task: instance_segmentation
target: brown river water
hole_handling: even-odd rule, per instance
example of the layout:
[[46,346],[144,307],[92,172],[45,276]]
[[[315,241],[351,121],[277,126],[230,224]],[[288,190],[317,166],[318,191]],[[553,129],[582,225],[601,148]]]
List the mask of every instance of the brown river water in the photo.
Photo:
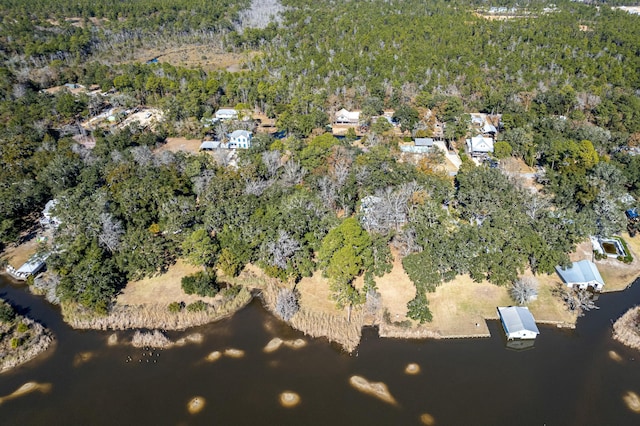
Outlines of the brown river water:
[[[0,276],[0,296],[16,306],[19,312],[30,316],[50,328],[56,336],[55,346],[33,361],[0,376],[0,396],[7,396],[28,381],[51,385],[49,392],[34,392],[0,403],[0,425],[475,425],[640,425],[640,415],[626,406],[624,398],[630,391],[640,395],[640,352],[628,349],[611,339],[611,322],[640,301],[640,281],[623,292],[601,295],[598,309],[581,318],[575,330],[563,330],[543,325],[533,348],[518,351],[507,348],[499,322],[488,321],[492,338],[453,340],[419,340],[381,339],[374,328],[366,329],[360,347],[351,355],[323,339],[309,339],[272,316],[256,301],[229,319],[181,332],[166,333],[173,341],[195,332],[203,334],[203,341],[163,350],[106,344],[111,332],[73,330],[62,321],[59,309]],[[385,384],[397,404],[388,403],[354,389],[348,381],[354,375]],[[262,350],[272,338],[307,340],[307,345],[298,349],[283,346],[268,354]],[[213,362],[205,360],[210,353],[232,348],[244,351],[243,357],[223,356]],[[296,392],[301,401],[294,407],[282,407],[279,398],[284,391]],[[188,409],[189,400],[197,396],[202,410],[192,415]],[[404,371],[409,363],[419,364],[420,372],[411,376]],[[133,332],[118,332],[119,341],[130,340]]]

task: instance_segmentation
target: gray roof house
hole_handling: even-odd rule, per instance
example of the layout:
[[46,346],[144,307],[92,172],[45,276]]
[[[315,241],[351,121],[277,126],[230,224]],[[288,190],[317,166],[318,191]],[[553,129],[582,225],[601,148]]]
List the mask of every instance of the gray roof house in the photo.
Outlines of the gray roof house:
[[497,310],[508,340],[517,339],[535,339],[540,333],[536,325],[534,317],[526,307],[511,306],[509,307],[498,307]]
[[494,140],[491,138],[478,135],[466,140],[467,147],[469,152],[472,156],[479,156],[491,153],[493,153],[494,149]]
[[200,146],[199,149],[200,151],[207,150],[213,150],[226,147],[226,145],[218,141],[203,141]]
[[224,108],[215,112],[215,118],[219,120],[234,120],[238,119],[238,111],[234,109],[228,108]]
[[556,267],[556,271],[566,285],[571,288],[576,287],[583,289],[591,287],[596,291],[601,291],[604,286],[604,282],[595,264],[588,260],[582,260],[573,263],[571,267],[565,269],[559,266]]
[[48,253],[45,254],[36,254],[31,257],[21,266],[16,270],[10,265],[7,266],[6,271],[8,273],[15,278],[22,281],[27,280],[29,276],[38,274],[46,265],[45,261],[49,255]]

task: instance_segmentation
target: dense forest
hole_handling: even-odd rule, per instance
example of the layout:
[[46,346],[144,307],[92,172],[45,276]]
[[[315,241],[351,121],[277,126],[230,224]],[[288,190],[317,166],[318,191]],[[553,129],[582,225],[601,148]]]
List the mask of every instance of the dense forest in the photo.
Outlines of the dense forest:
[[[246,1],[165,0],[161,1],[42,1],[0,0],[0,240],[9,245],[32,227],[45,203],[55,197],[60,221],[50,266],[60,277],[60,296],[104,313],[126,281],[157,274],[182,257],[207,269],[207,284],[216,287],[215,269],[233,277],[250,261],[281,280],[296,281],[320,268],[327,274],[338,306],[360,305],[375,287],[375,277],[389,271],[393,247],[419,292],[408,308],[411,319],[429,320],[426,292],[462,273],[500,285],[512,283],[527,268],[543,274],[568,261],[567,254],[587,235],[611,235],[626,227],[624,212],[640,195],[640,17],[607,7],[570,2],[488,2],[431,0],[379,1],[282,0],[278,20]],[[502,160],[512,157],[538,169],[538,190],[534,193],[507,171],[474,163],[462,152],[462,165],[455,178],[436,171],[429,158],[416,164],[402,158],[397,145],[403,139],[373,117],[393,108],[406,138],[431,132],[434,117],[444,125],[448,147],[464,151],[464,138],[474,134],[467,117],[472,111],[502,115],[495,156]],[[226,106],[259,112],[274,119],[286,138],[257,134],[249,151],[238,151],[234,165],[219,155],[157,152],[167,136],[202,136],[208,131],[199,120]],[[161,41],[219,46],[222,53],[251,53],[240,71],[212,70],[141,61],[119,61],[120,53],[157,45]],[[163,110],[165,121],[154,129],[134,125],[94,131],[95,149],[78,144],[79,123],[111,107],[132,108],[148,105]],[[360,109],[372,129],[356,144],[353,137],[336,138],[325,131],[334,113],[341,108]],[[99,86],[101,93],[43,92],[47,88],[68,83]],[[510,19],[486,19],[490,5],[516,8]],[[354,278],[365,275],[365,290],[354,289]],[[363,199],[374,195],[377,202],[363,209]]]

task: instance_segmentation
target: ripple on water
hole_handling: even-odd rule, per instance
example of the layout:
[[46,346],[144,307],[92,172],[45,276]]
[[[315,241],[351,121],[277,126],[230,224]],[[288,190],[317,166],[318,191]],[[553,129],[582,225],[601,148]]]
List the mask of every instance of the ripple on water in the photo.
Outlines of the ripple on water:
[[73,363],[74,367],[78,367],[92,359],[94,355],[92,352],[83,352],[75,355]]

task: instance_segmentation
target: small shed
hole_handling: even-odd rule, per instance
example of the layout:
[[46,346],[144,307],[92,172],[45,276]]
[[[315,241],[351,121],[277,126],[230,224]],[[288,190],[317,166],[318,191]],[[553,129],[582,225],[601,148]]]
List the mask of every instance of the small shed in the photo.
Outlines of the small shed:
[[415,138],[414,142],[416,147],[420,146],[421,147],[425,147],[429,148],[433,147],[434,143],[434,142],[433,138]]
[[528,308],[524,307],[511,306],[509,307],[498,307],[497,309],[508,340],[517,339],[535,339],[540,333],[536,325],[535,320]]
[[221,142],[217,141],[203,141],[200,146],[199,149],[200,151],[205,150],[213,150],[221,148],[223,148],[223,144]]
[[596,265],[592,262],[588,260],[580,260],[582,261],[575,262],[568,268],[556,267],[556,271],[566,285],[571,288],[576,287],[583,289],[591,287],[596,291],[601,291],[604,286],[604,281],[598,270]]

